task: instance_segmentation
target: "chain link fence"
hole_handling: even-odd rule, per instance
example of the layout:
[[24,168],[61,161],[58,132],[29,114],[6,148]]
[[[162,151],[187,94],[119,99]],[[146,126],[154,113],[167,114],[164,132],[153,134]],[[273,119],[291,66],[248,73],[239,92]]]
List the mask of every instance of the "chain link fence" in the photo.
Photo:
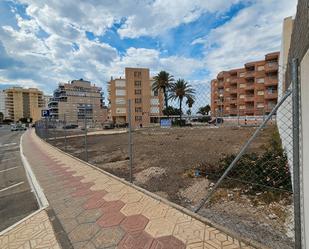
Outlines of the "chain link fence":
[[36,123],[36,133],[51,144],[75,156],[91,163],[107,171],[200,214],[217,224],[221,225],[245,238],[256,241],[262,245],[271,248],[293,248],[295,243],[294,228],[293,171],[293,118],[291,89],[280,96],[276,106],[271,96],[265,96],[264,105],[254,106],[256,116],[251,115],[253,106],[252,100],[241,100],[245,109],[230,115],[236,106],[228,100],[222,102],[222,107],[211,112],[210,107],[211,89],[206,85],[193,85],[194,90],[193,103],[184,98],[180,109],[179,99],[169,101],[170,110],[156,115],[142,112],[141,118],[136,118],[139,110],[133,100],[129,100],[128,123],[117,126],[100,124],[93,125],[87,118],[73,124],[66,122],[65,115],[57,120],[45,119]]

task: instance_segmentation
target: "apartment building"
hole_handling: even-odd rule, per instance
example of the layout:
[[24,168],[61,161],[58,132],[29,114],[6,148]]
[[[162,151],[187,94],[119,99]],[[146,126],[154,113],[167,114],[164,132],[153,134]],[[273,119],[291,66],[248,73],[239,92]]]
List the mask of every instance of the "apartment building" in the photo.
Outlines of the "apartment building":
[[7,118],[12,120],[15,122],[19,121],[22,118],[32,118],[33,123],[34,122],[40,119],[41,115],[41,110],[43,107],[43,92],[35,88],[31,88],[27,89],[20,87],[13,87],[5,90],[6,97],[5,95],[5,105]]
[[220,72],[217,76],[217,78],[211,81],[211,107],[212,115],[233,116],[258,116],[268,114],[273,108],[276,105],[278,97],[278,68],[279,52],[265,54],[265,59],[260,61],[249,62],[244,65],[244,68],[234,69],[227,71]]
[[157,123],[162,114],[163,106],[163,95],[157,91],[152,91],[152,86],[154,81],[150,76],[149,68],[125,68],[125,78],[112,79],[109,83],[109,91],[110,113],[111,118],[115,124],[121,124],[128,123],[128,100],[131,100],[131,115],[132,125],[136,127],[139,126],[146,126],[152,123]]
[[4,90],[0,90],[0,114],[1,112],[3,116],[1,117],[4,119],[6,118],[7,114],[5,106],[5,99],[6,95]]
[[101,88],[91,84],[91,82],[81,79],[79,80],[73,80],[67,83],[59,83],[58,88],[54,92],[52,98],[49,99],[48,108],[49,109],[51,118],[56,119],[62,120],[66,119],[67,123],[76,123],[83,122],[86,118],[87,123],[91,123],[95,126],[100,124],[107,120],[107,109],[104,105],[103,93]]

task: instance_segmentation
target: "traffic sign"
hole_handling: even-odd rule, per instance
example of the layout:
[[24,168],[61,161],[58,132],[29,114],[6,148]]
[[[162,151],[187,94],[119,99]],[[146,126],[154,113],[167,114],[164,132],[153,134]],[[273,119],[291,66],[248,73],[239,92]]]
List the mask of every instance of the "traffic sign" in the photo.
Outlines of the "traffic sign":
[[50,113],[49,110],[42,110],[41,113],[42,117],[49,117]]

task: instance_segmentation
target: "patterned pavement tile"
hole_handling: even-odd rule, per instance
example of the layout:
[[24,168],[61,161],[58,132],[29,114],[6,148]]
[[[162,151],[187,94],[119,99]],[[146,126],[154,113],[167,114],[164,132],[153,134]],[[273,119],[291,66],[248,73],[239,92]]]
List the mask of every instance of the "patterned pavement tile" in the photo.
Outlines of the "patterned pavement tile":
[[[53,148],[39,139],[33,133],[27,132],[24,141],[26,145],[24,152],[29,159],[48,199],[70,240],[74,248],[93,249],[103,248],[108,249],[198,249],[219,248],[224,249],[251,248],[228,236],[216,229],[205,224],[178,210],[110,176],[95,169],[80,161],[70,157]],[[31,230],[33,240],[27,240],[28,232],[22,227],[17,231],[13,238],[17,244],[17,248],[58,248],[58,244],[49,246],[53,239],[53,231],[51,227],[46,235],[42,236],[41,231],[46,225],[39,217],[35,219],[36,225]],[[0,237],[0,248],[6,248],[10,237]],[[30,221],[26,221],[24,225],[28,225]]]
[[102,207],[105,203],[106,205],[106,201],[102,198],[91,197],[91,198],[86,201],[83,206],[84,209],[96,209]]
[[81,224],[76,227],[73,231],[68,234],[69,237],[72,243],[88,241],[92,239],[91,238],[101,229],[97,226],[98,225],[86,223],[88,224]]
[[159,203],[156,205],[147,206],[143,211],[142,214],[149,219],[162,218],[165,216],[167,211],[169,207],[165,204]]
[[175,224],[169,221],[168,219],[164,218],[155,218],[157,219],[150,220],[145,229],[145,231],[155,238],[172,235],[174,230]]
[[50,248],[61,249],[54,234],[52,226],[50,222],[47,214],[45,210],[40,211],[40,212],[35,214],[26,220],[19,224],[11,230],[10,230],[0,237],[0,249],[35,248]]
[[131,203],[140,201],[143,197],[142,193],[137,192],[139,191],[134,191],[136,192],[128,193],[124,194],[121,199],[124,203]]
[[123,237],[125,233],[120,227],[116,226],[116,227],[104,229],[101,229],[94,237],[91,241],[96,247],[97,248],[110,248],[117,245]]
[[185,249],[186,247],[186,245],[182,242],[176,238],[172,236],[163,236],[165,237],[161,237],[154,240],[152,244],[151,249],[170,249],[174,248],[181,249]]
[[121,224],[121,226],[125,231],[130,232],[136,232],[144,230],[149,221],[147,218],[142,215],[132,215],[134,216],[129,216],[124,219]]
[[102,215],[102,210],[98,209],[94,209],[90,210],[86,210],[81,213],[76,219],[77,219],[78,223],[82,224],[83,223],[95,223]]
[[121,210],[125,204],[121,201],[117,200],[119,201],[114,201],[106,202],[102,205],[101,210],[102,208],[103,213],[115,212]]
[[124,215],[129,216],[139,214],[141,214],[143,210],[146,206],[146,203],[142,202],[135,202],[133,203],[129,203],[124,205],[124,207],[120,210]]
[[63,227],[66,232],[66,233],[70,233],[73,229],[77,227],[79,224],[75,218],[67,218],[65,219],[61,219],[61,223]]
[[165,216],[167,219],[176,224],[186,222],[188,222],[192,220],[192,217],[181,212],[173,208],[169,208],[166,213]]
[[118,245],[118,249],[150,249],[153,239],[150,235],[144,232],[139,232],[135,233],[127,233]]
[[105,227],[105,228],[119,225],[124,219],[126,217],[123,214],[117,211],[115,212],[110,212],[102,215],[100,219],[97,220],[97,224],[101,227]]
[[180,240],[187,244],[195,243],[204,241],[204,238],[206,226],[202,222],[195,220],[191,220],[193,221],[176,224],[176,226],[173,235]]

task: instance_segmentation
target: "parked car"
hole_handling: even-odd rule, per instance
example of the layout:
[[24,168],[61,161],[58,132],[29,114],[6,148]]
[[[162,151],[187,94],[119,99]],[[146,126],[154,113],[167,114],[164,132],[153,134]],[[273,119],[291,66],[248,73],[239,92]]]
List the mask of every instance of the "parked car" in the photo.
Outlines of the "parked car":
[[64,126],[63,125],[63,129],[73,129],[78,128],[78,125],[74,124],[68,124]]
[[17,131],[17,125],[15,124],[11,124],[10,128],[12,132],[13,131]]
[[115,127],[114,123],[109,121],[105,122],[102,124],[103,129],[114,129]]
[[17,123],[19,124],[11,124],[11,131],[22,131],[27,129],[25,124],[23,124]]
[[211,124],[215,124],[213,125],[219,124],[223,124],[224,123],[224,119],[222,118],[213,118],[215,119],[212,119],[207,123]]

